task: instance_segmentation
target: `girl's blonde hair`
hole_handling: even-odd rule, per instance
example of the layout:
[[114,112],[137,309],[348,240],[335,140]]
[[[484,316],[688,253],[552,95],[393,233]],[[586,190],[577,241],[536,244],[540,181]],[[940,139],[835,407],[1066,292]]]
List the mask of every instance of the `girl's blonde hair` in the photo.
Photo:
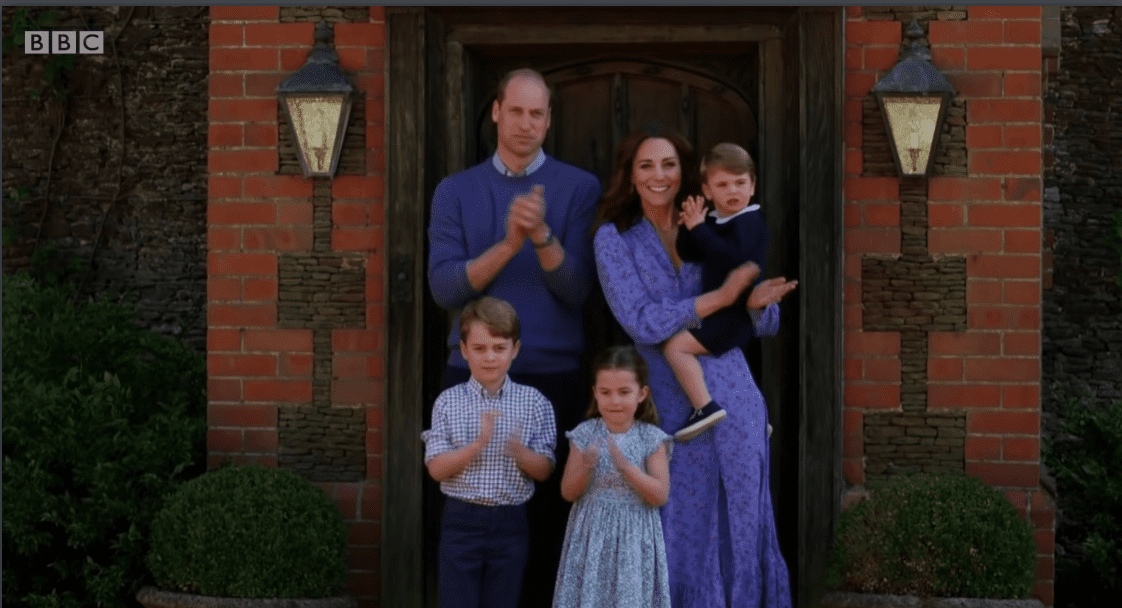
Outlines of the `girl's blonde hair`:
[[635,414],[635,419],[657,425],[659,420],[657,411],[649,391],[649,376],[648,369],[644,360],[632,346],[614,346],[607,349],[597,358],[592,368],[593,382],[593,394],[590,405],[586,413],[586,418],[592,418],[601,417],[595,395],[596,380],[600,371],[624,370],[633,372],[639,387],[648,387],[648,396],[638,404]]

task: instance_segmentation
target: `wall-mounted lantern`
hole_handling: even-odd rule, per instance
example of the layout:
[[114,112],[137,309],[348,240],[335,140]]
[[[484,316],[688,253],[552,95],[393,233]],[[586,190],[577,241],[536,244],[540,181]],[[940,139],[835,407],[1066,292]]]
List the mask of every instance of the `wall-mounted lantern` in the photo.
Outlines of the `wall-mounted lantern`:
[[305,64],[277,87],[276,93],[295,137],[301,164],[305,177],[318,176],[332,176],[336,171],[352,103],[353,86],[338,64],[338,56],[329,43],[333,34],[328,25],[321,20],[315,31],[316,43]]
[[[930,51],[924,43],[915,41],[902,51],[900,59],[892,69],[876,83],[872,90],[880,107],[892,145],[893,156],[900,177],[926,177],[930,172],[947,108],[954,93],[953,88],[941,72],[930,63]],[[907,35],[911,38],[923,37],[923,30],[914,19],[908,28]]]

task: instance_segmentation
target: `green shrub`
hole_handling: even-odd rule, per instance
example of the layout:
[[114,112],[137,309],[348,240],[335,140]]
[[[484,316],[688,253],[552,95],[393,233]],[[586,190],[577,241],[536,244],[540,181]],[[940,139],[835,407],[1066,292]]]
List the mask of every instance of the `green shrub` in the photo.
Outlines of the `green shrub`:
[[1027,597],[1034,579],[1035,547],[1030,527],[1018,515],[1014,507],[1000,493],[969,476],[947,474],[923,474],[896,477],[874,490],[870,498],[842,514],[830,568],[829,585],[847,591],[940,597],[1018,598]]
[[70,289],[61,285],[43,286],[24,274],[3,277],[3,591],[5,607],[133,606],[135,592],[148,576],[144,563],[149,524],[165,498],[184,479],[201,470],[204,459],[205,370],[201,356],[179,343],[135,326],[133,311],[115,304],[95,302],[78,309],[69,303]]
[[322,491],[290,471],[252,466],[240,467],[230,466],[206,473],[182,486],[158,515],[152,527],[152,551],[147,561],[158,585],[164,589],[222,597],[291,598],[332,596],[342,590],[346,575],[346,531],[340,512]]
[[1046,441],[1044,447],[1045,461],[1057,479],[1061,505],[1076,525],[1061,525],[1057,535],[1072,538],[1079,547],[1073,554],[1057,555],[1057,599],[1069,606],[1102,606],[1114,603],[1122,592],[1122,521],[1117,514],[1122,513],[1122,436],[1122,402],[1107,404],[1097,403],[1089,393],[1078,397],[1067,397],[1061,435],[1054,441]]

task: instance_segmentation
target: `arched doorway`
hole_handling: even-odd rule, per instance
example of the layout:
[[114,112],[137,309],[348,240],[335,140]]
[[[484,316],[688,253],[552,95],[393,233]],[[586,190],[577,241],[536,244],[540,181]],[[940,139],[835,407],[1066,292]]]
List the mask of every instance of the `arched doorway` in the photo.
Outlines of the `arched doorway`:
[[[448,314],[434,305],[424,278],[428,200],[439,178],[485,159],[495,148],[489,109],[499,77],[512,68],[530,66],[544,73],[554,90],[553,124],[544,148],[551,154],[607,180],[617,143],[630,132],[653,123],[680,131],[702,151],[720,140],[743,143],[760,161],[760,195],[772,234],[768,274],[800,278],[800,299],[786,305],[782,336],[766,344],[755,369],[778,431],[773,441],[773,487],[784,549],[796,579],[822,571],[822,545],[828,545],[839,491],[836,456],[840,457],[840,298],[840,132],[832,132],[840,122],[840,13],[832,9],[818,13],[797,9],[644,9],[641,14],[620,9],[447,9],[394,9],[386,12],[390,30],[387,90],[387,225],[389,378],[387,390],[385,578],[388,605],[414,605],[415,597],[390,585],[422,590],[432,585],[424,532],[438,525],[419,491],[424,475],[417,436],[428,418],[444,364]],[[589,317],[590,351],[617,339],[594,302]],[[814,402],[815,421],[803,414],[815,394],[828,396],[829,403]],[[816,268],[807,273],[807,236],[812,237]],[[813,209],[801,204],[799,192],[817,192]],[[812,329],[823,348],[808,344],[806,330]],[[800,604],[811,593],[795,580]],[[815,271],[827,280],[807,285]],[[808,348],[825,362],[815,366]],[[819,137],[808,147],[807,135]]]

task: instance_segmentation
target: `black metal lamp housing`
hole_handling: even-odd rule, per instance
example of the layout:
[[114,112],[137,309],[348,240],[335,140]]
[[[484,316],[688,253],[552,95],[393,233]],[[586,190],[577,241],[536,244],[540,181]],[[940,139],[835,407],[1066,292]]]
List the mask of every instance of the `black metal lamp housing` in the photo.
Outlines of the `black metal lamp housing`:
[[316,43],[305,64],[277,87],[276,93],[296,139],[300,161],[305,177],[320,176],[333,176],[337,167],[353,100],[353,87],[338,63],[338,55],[329,43],[332,36],[329,26],[322,20],[317,26],[315,34]]
[[[875,84],[872,90],[880,107],[891,142],[894,161],[901,177],[925,177],[929,175],[949,102],[954,94],[953,88],[942,73],[930,63],[930,50],[921,42],[914,42],[902,51],[901,58],[891,70]],[[922,35],[922,29],[914,20],[908,29],[909,36]]]

